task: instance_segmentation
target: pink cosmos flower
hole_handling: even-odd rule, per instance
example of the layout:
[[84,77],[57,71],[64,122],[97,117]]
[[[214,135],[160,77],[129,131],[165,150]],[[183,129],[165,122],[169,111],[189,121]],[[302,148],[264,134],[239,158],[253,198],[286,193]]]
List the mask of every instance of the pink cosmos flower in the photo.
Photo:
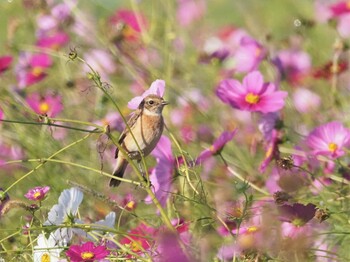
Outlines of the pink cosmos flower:
[[140,34],[145,27],[147,27],[147,20],[142,14],[134,12],[135,11],[124,9],[119,9],[110,19],[110,23],[117,26],[119,25],[123,25],[124,29],[123,27],[122,34],[123,38],[129,41],[134,41],[140,38]]
[[332,12],[324,2],[318,0],[316,1],[315,2],[315,10],[314,19],[320,23],[324,23],[328,21],[332,16]]
[[151,85],[149,89],[144,92],[141,96],[134,97],[131,101],[128,102],[128,106],[129,108],[134,110],[138,108],[139,105],[145,97],[151,94],[155,94],[161,97],[163,97],[165,89],[165,82],[164,80],[156,79]]
[[46,77],[47,73],[46,72],[48,68],[52,65],[52,61],[50,57],[46,54],[36,54],[22,53],[19,58],[19,62],[16,69],[18,85],[21,88],[23,88],[34,84],[42,80]]
[[218,153],[222,150],[226,143],[227,143],[232,140],[234,136],[237,131],[237,129],[236,129],[231,132],[229,131],[225,131],[215,140],[213,144],[210,148],[203,151],[200,154],[196,160],[196,165],[197,165],[209,158],[209,157]]
[[154,244],[154,236],[156,235],[157,231],[157,230],[142,223],[135,228],[129,231],[129,236],[124,238],[120,240],[120,243],[126,246],[136,253],[140,253],[149,250]]
[[337,26],[337,30],[342,37],[345,38],[349,37],[350,35],[350,14],[347,14],[340,17],[339,17]]
[[47,15],[41,14],[43,15],[39,15],[36,19],[37,29],[37,36],[41,37],[47,34],[48,32],[56,30],[59,24],[59,22],[56,18],[51,15]]
[[293,100],[295,108],[301,113],[305,113],[314,112],[318,109],[321,103],[321,98],[315,93],[307,89],[303,88],[297,88],[293,94]]
[[325,3],[319,2],[317,1],[315,6],[316,10],[316,20],[322,23],[322,22],[326,22],[332,19],[333,18],[337,23],[337,30],[339,33],[343,38],[347,38],[350,34],[349,24],[350,20],[350,6],[349,1],[342,1],[329,5]]
[[350,134],[348,129],[344,127],[342,123],[335,121],[322,125],[316,128],[310,133],[306,139],[306,143],[311,150],[314,155],[322,155],[330,157],[334,159],[343,156],[345,153],[343,148],[348,145],[350,138]]
[[258,71],[253,71],[245,76],[243,80],[242,84],[238,81],[234,79],[226,79],[221,81],[216,91],[218,97],[225,103],[229,104],[233,107],[242,110],[246,111],[268,113],[277,111],[283,108],[285,103],[285,98],[287,97],[288,93],[284,91],[277,91],[275,85],[272,83],[264,83],[262,74]]
[[309,235],[311,232],[311,228],[307,224],[315,215],[316,210],[316,206],[310,203],[306,205],[296,203],[292,205],[287,204],[282,206],[277,206],[280,214],[280,219],[283,223],[282,224],[282,235],[293,238],[304,235]]
[[257,69],[260,63],[264,58],[266,54],[266,51],[264,47],[254,39],[250,37],[243,37],[241,41],[240,46],[236,51],[234,56],[233,57],[234,64],[233,69],[238,72],[243,73],[251,72],[252,71]]
[[48,94],[44,96],[42,96],[37,93],[33,93],[27,97],[26,101],[31,108],[38,114],[42,115],[46,115],[49,117],[54,117],[58,114],[63,110],[63,106],[61,102],[61,96],[57,95],[52,95]]
[[339,16],[348,13],[350,13],[350,6],[349,1],[341,1],[339,2],[334,4],[329,7],[332,12],[333,16]]
[[12,144],[12,145],[7,144],[0,141],[0,165],[3,170],[6,167],[8,170],[16,165],[8,165],[4,167],[2,166],[4,162],[11,160],[20,159],[21,159],[24,157],[24,153],[21,147]]
[[0,59],[0,74],[7,70],[10,66],[10,63],[11,65],[13,59],[12,56],[1,56]]
[[116,112],[109,112],[101,119],[93,122],[98,125],[105,126],[109,125],[109,126],[111,130],[115,130],[121,132],[124,130],[125,126],[125,124],[123,120],[120,115]]
[[54,34],[50,35],[41,37],[37,42],[36,44],[38,47],[45,48],[54,49],[56,50],[67,44],[69,40],[69,36],[66,33],[62,32],[57,32]]
[[129,193],[123,198],[122,203],[126,210],[127,209],[129,211],[133,210],[137,207],[137,203],[134,196],[131,194]]
[[68,2],[59,3],[51,7],[51,12],[52,16],[56,18],[60,22],[69,20],[71,18],[72,10],[77,6],[78,2],[77,0],[73,0]]
[[205,54],[212,58],[216,58],[221,61],[233,55],[237,49],[240,45],[241,41],[244,37],[249,37],[248,33],[242,29],[236,28],[232,26],[223,27],[219,32],[217,36],[211,37],[207,39],[204,45],[204,50]]
[[[109,79],[109,75],[110,75],[116,71],[117,67],[110,53],[102,49],[92,49],[85,53],[84,54],[84,60],[93,68],[99,73],[102,79],[107,80]],[[88,66],[84,66],[84,70],[87,72],[90,72],[90,68]]]
[[157,250],[159,253],[159,257],[155,257],[155,261],[159,261],[160,262],[164,261],[171,262],[179,262],[177,261],[186,262],[193,261],[193,259],[189,258],[184,252],[181,247],[178,235],[174,233],[166,231],[161,233],[158,239],[158,246]]
[[206,10],[206,2],[202,0],[178,0],[178,5],[176,17],[180,25],[185,27],[188,26],[195,21],[200,19],[204,14]]
[[311,68],[311,59],[308,53],[299,50],[295,50],[291,49],[292,50],[283,50],[279,52],[274,60],[274,62],[280,71],[281,76],[286,78],[290,82],[293,84],[298,84],[302,78],[306,75]]
[[107,250],[105,246],[101,245],[99,245],[95,246],[93,242],[87,242],[81,245],[71,245],[67,251],[66,250],[66,254],[70,259],[70,261],[75,262],[79,262],[88,261],[90,262],[106,258],[110,253],[111,252]]
[[[170,195],[171,188],[171,184],[174,170],[175,163],[175,159],[172,152],[171,147],[171,142],[169,138],[163,135],[158,143],[156,147],[151,154],[156,158],[157,164],[153,170],[150,175],[150,180],[152,184],[152,187],[157,199],[159,200],[160,204],[164,207]],[[144,200],[147,204],[151,204],[152,200],[150,196],[146,196],[148,197]]]
[[39,201],[43,200],[47,195],[47,194],[50,189],[50,187],[48,186],[41,187],[40,186],[30,189],[29,190],[24,196],[28,199],[30,200]]
[[273,112],[273,113],[262,114],[259,120],[258,126],[259,130],[262,134],[264,139],[264,141],[269,142],[273,137],[273,133],[280,120],[279,114],[277,112]]

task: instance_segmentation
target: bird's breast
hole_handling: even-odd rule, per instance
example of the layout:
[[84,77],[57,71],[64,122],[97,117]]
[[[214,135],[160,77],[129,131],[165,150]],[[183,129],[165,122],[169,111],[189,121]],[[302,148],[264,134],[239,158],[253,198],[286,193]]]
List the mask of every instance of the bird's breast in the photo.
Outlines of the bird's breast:
[[[149,155],[156,146],[162,134],[164,126],[163,117],[160,115],[154,116],[156,115],[142,115],[137,120],[134,126],[131,130],[140,148],[143,152],[145,156]],[[135,152],[139,150],[131,134],[128,134],[124,141],[124,144],[128,152]]]

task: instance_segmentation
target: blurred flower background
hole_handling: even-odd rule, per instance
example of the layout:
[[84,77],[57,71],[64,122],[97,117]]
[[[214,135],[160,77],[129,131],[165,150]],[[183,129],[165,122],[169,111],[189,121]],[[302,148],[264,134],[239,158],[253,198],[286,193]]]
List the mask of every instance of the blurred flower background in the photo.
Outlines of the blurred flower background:
[[[57,0],[2,0],[0,4],[0,146],[0,259],[23,261],[109,261],[132,259],[153,261],[350,261],[349,195],[350,191],[349,122],[350,76],[349,72],[350,6],[348,1],[331,1],[255,0],[239,1],[173,0],[169,1]],[[170,103],[163,111],[166,126],[162,138],[153,153],[144,159],[143,164],[151,185],[142,180],[137,165],[129,165],[123,182],[116,189],[108,186],[114,164],[115,144],[128,118],[147,94],[158,94]]]

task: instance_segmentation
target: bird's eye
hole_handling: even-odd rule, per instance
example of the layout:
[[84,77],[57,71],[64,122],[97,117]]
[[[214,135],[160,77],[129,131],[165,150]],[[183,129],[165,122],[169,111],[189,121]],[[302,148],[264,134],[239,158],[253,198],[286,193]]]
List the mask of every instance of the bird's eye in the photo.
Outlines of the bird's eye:
[[153,105],[154,103],[153,99],[152,101],[151,99],[148,103],[148,104]]

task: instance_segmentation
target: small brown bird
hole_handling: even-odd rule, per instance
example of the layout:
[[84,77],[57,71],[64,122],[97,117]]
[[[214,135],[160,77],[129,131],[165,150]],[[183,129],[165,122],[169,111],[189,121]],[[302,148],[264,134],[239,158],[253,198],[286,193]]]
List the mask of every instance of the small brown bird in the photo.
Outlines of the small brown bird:
[[[137,160],[139,164],[141,160],[141,155],[137,146],[138,145],[143,155],[146,156],[150,154],[156,146],[162,134],[164,127],[164,122],[162,114],[163,107],[168,104],[163,98],[157,95],[151,94],[144,98],[137,109],[127,123],[133,135],[133,137],[126,126],[123,132],[122,132],[118,142],[132,160]],[[114,176],[122,178],[128,163],[122,152],[117,147],[115,157],[117,159],[116,166],[113,173]],[[117,186],[122,182],[119,180],[111,178],[109,185],[112,186]],[[137,144],[135,142],[136,139]]]

